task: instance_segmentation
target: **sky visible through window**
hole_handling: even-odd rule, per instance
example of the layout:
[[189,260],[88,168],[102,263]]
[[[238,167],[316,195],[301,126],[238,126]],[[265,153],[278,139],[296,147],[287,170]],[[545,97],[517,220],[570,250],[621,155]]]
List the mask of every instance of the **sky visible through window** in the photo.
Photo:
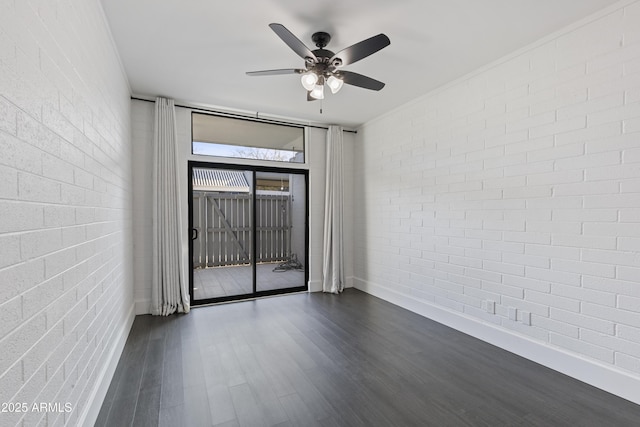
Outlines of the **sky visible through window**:
[[224,157],[241,158],[268,160],[287,162],[296,162],[295,157],[298,153],[298,151],[285,150],[245,146],[201,142],[193,141],[192,146],[193,154]]

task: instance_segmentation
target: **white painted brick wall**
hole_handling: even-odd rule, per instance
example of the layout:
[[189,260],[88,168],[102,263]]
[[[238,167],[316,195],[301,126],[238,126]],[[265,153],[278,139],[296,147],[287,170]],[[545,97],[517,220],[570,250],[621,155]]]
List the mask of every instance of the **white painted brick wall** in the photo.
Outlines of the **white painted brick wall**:
[[[39,1],[25,0],[0,1],[0,402],[48,402],[71,403],[72,413],[0,413],[0,425],[75,425],[84,412],[116,342],[116,333],[127,326],[133,303],[133,284],[131,264],[131,160],[129,91],[98,0]],[[108,323],[109,328],[97,328]]]
[[[356,203],[363,214],[355,225],[355,276],[359,280],[492,323],[554,347],[605,363],[623,371],[640,374],[640,130],[640,1],[594,16],[583,25],[573,27],[416,100],[364,125],[357,136],[355,169]],[[494,315],[483,310],[488,299],[496,302]],[[509,307],[518,309],[517,322],[508,318]]]

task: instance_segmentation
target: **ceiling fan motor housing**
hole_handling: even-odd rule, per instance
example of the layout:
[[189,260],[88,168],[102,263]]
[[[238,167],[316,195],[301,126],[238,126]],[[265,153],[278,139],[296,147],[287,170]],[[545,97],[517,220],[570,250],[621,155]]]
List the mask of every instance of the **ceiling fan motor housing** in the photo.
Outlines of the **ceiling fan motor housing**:
[[[339,57],[330,62],[331,58],[335,57],[335,53],[329,50],[323,48],[327,46],[331,39],[331,34],[324,32],[317,32],[312,35],[312,40],[318,48],[311,52],[318,58],[318,62],[326,65],[327,66],[338,67],[342,65],[342,61]],[[314,65],[311,62],[310,65]]]
[[328,77],[329,74],[334,71],[335,67],[332,63],[330,59],[334,56],[334,52],[324,49],[317,49],[311,52],[317,57],[317,61],[309,61],[305,64],[308,71],[312,71],[319,75],[324,75]]

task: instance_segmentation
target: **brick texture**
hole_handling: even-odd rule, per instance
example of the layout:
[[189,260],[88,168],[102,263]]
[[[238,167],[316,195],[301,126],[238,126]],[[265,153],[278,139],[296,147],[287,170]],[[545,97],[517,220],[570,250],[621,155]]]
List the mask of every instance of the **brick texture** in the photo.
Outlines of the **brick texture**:
[[[640,2],[634,2],[606,14],[594,15],[585,25],[559,33],[365,124],[358,133],[355,158],[355,202],[362,214],[355,223],[355,278],[494,324],[543,343],[636,374],[640,373],[639,335],[640,319],[640,152]],[[495,313],[486,313],[487,301],[495,301]],[[509,308],[517,309],[517,320],[509,319]]]
[[0,350],[0,397],[2,402],[49,403],[70,403],[73,409],[68,413],[0,413],[0,425],[75,425],[86,408],[120,330],[126,325],[133,302],[133,284],[131,266],[131,157],[129,88],[107,28],[99,0],[39,1],[0,1]]

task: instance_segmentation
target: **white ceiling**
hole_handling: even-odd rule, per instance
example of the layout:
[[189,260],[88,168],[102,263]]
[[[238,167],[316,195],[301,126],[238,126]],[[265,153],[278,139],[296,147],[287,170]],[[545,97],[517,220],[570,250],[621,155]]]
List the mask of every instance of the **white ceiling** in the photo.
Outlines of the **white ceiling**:
[[[363,123],[473,70],[516,50],[617,1],[615,0],[319,0],[314,2],[302,0],[101,0],[134,94],[148,96],[166,96],[182,101],[326,123],[336,123],[352,127]],[[251,77],[244,75],[246,71],[286,68],[304,68],[304,61],[285,45],[267,25],[274,22],[282,24],[313,50],[311,35],[317,31],[328,31],[333,37],[327,49],[335,52],[378,33],[384,33],[391,39],[391,45],[377,53],[345,68],[386,82],[385,88],[377,92],[347,85],[336,95],[327,94],[322,104],[323,114],[319,113],[320,101],[308,102],[297,75]]]

